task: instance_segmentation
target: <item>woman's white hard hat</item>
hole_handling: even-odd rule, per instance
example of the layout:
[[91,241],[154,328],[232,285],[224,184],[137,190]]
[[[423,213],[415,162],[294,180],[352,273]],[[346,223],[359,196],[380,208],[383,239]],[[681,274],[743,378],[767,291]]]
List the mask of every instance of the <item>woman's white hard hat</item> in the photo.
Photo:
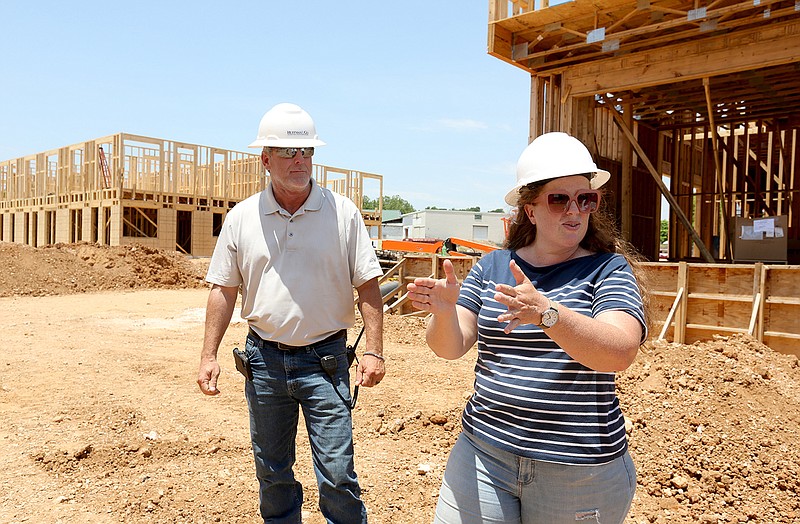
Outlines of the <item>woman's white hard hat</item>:
[[517,163],[516,174],[517,180],[515,186],[505,195],[505,202],[511,206],[517,206],[520,189],[529,184],[562,177],[584,174],[591,174],[590,185],[592,189],[598,189],[610,179],[610,172],[598,168],[594,162],[588,149],[578,139],[562,132],[551,132],[539,136],[528,145],[522,153]]
[[314,147],[326,145],[318,137],[313,120],[307,112],[295,104],[287,103],[280,103],[273,107],[263,115],[259,125],[257,138],[248,146],[253,148],[262,147]]

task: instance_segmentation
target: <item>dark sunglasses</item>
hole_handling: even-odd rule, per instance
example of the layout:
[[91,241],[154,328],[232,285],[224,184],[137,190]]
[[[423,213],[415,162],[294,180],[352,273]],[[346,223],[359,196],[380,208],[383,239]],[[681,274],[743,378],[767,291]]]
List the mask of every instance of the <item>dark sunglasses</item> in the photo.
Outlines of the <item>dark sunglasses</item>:
[[580,190],[573,196],[559,192],[549,192],[544,194],[549,209],[552,213],[559,214],[565,213],[569,208],[572,202],[576,203],[577,208],[580,213],[594,213],[599,207],[601,196],[600,192],[596,190]]
[[294,158],[300,151],[302,158],[311,158],[314,154],[314,147],[297,148],[281,147],[273,147],[269,149],[277,156],[281,158],[290,159]]

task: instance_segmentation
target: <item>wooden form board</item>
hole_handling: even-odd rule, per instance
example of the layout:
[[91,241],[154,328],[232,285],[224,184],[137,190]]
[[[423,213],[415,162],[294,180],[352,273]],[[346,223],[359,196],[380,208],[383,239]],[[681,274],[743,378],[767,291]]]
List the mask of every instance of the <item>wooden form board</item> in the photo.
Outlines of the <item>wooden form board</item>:
[[[701,264],[681,262],[668,264],[644,263],[643,267],[647,277],[646,285],[650,295],[654,335],[661,334],[675,342],[690,343],[732,333],[749,333],[775,350],[800,356],[800,297],[800,266],[778,266],[762,264]],[[668,318],[671,324],[664,330],[664,322]],[[674,309],[673,317],[669,319],[669,313]]]
[[[680,262],[676,263],[641,263],[645,278],[643,283],[649,295],[651,319],[651,338],[663,337],[675,342],[686,343],[711,339],[716,335],[729,335],[735,333],[749,333],[776,351],[800,355],[800,266],[778,266],[762,264],[709,264]],[[437,255],[406,254],[391,276],[401,282],[396,295],[404,297],[408,283],[419,277],[443,278],[442,262],[447,259],[453,263],[459,282],[464,279],[477,259],[470,257],[449,257]],[[402,297],[391,311],[400,314],[412,314],[416,312]]]

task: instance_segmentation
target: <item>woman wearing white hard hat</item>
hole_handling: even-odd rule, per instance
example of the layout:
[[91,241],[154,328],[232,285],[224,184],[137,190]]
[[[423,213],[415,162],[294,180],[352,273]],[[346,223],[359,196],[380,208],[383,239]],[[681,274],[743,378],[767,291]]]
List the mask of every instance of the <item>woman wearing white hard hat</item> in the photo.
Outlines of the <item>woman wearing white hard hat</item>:
[[418,279],[407,287],[414,307],[432,313],[426,340],[436,354],[449,360],[463,356],[477,342],[475,391],[465,407],[462,420],[463,430],[447,462],[434,523],[572,523],[579,521],[622,523],[630,507],[636,484],[636,473],[628,451],[624,420],[615,391],[615,373],[630,366],[647,334],[645,307],[632,264],[634,252],[616,236],[611,219],[601,211],[602,194],[599,189],[609,178],[609,172],[597,168],[584,144],[565,133],[547,133],[534,140],[523,152],[517,164],[517,182],[504,198],[517,212],[503,249],[485,255],[473,268],[461,286],[457,281],[451,263],[444,260],[445,279]]

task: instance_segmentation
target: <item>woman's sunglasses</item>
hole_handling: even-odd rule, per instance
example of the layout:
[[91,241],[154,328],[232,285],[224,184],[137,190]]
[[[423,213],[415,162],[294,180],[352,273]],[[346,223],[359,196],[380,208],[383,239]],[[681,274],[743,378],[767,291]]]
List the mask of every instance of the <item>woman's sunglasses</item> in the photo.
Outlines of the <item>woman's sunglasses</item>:
[[560,192],[548,192],[542,195],[546,200],[550,212],[557,214],[563,214],[568,210],[572,202],[576,203],[577,208],[580,213],[594,213],[599,207],[601,196],[600,192],[596,190],[580,190],[573,196]]

